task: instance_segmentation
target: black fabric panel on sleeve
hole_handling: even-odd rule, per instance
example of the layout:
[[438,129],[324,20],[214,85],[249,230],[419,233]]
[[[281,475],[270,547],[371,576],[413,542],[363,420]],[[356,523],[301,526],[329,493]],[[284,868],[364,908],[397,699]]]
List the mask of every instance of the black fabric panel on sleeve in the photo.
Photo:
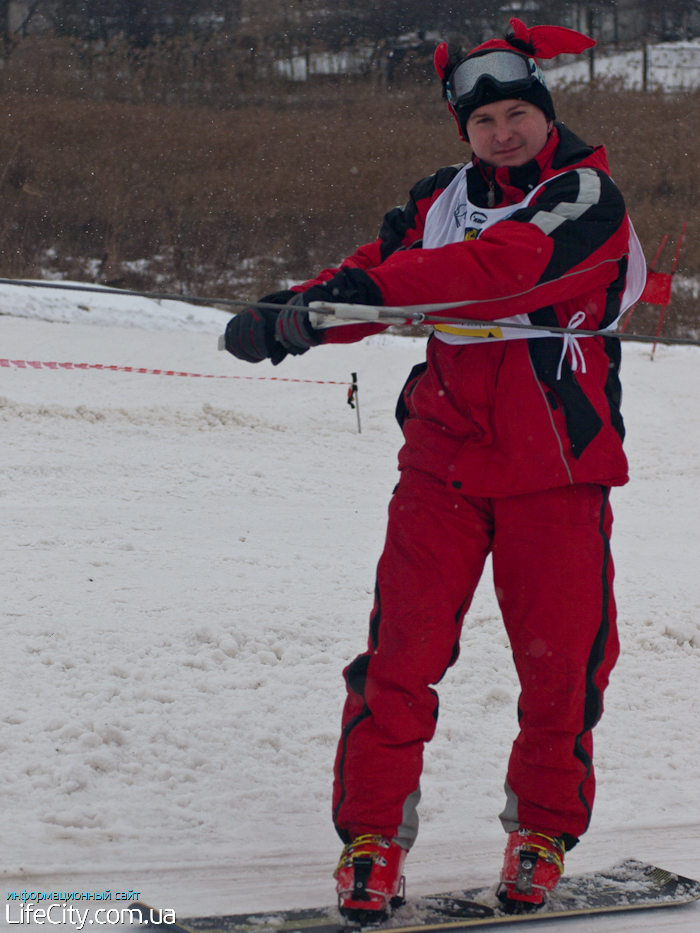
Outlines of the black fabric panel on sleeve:
[[439,169],[436,173],[423,179],[414,185],[410,192],[409,200],[403,208],[399,207],[394,208],[385,215],[379,233],[381,242],[380,253],[382,262],[395,251],[404,247],[406,237],[410,230],[415,230],[417,226],[418,206],[419,202],[432,198],[436,191],[444,190],[451,182],[463,166],[458,164]]
[[380,252],[382,262],[394,252],[402,247],[404,239],[411,228],[415,228],[415,218],[417,213],[415,204],[409,201],[404,208],[398,207],[391,209],[385,216],[380,229],[379,236],[381,241]]
[[381,290],[374,280],[362,269],[349,267],[340,269],[333,278],[319,286],[313,286],[312,289],[318,289],[318,300],[335,301],[343,303],[379,306],[385,304]]
[[581,215],[573,219],[567,219],[564,214],[577,206],[581,186],[581,170],[571,170],[548,183],[534,203],[510,216],[508,221],[531,222],[538,226],[553,240],[554,248],[550,260],[540,279],[538,284],[555,280],[583,262],[614,235],[624,221],[626,214],[624,199],[612,180],[603,172],[595,171],[601,187],[596,202],[586,206]]

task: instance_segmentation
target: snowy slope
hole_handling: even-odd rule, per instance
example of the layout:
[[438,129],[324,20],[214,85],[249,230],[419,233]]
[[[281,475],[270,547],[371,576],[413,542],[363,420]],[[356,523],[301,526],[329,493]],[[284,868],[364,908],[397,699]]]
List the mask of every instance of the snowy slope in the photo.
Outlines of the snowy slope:
[[[212,380],[107,372],[0,368],[3,655],[0,794],[3,816],[0,847],[6,890],[132,890],[181,914],[317,905],[333,899],[330,875],[340,847],[329,820],[330,773],[342,700],[341,668],[362,648],[400,437],[391,412],[407,370],[424,355],[421,341],[380,337],[361,345],[322,348],[279,366],[247,366],[214,349],[227,314],[190,307],[158,308],[156,303],[102,296],[99,316],[85,298],[41,297],[7,287],[0,292],[0,358],[101,363],[257,378]],[[696,567],[700,533],[700,352],[660,347],[652,364],[647,347],[625,345],[625,408],[633,482],[614,494],[617,585],[623,654],[607,696],[607,713],[597,731],[598,799],[592,829],[567,861],[570,872],[605,867],[622,857],[636,856],[700,878],[700,821],[700,584]],[[510,743],[515,735],[516,679],[489,580],[485,577],[465,626],[461,659],[441,684],[441,722],[427,757],[420,838],[408,864],[410,889],[419,892],[492,881],[500,866],[502,783]],[[699,929],[700,907],[658,917],[577,922],[577,930]],[[359,373],[363,433],[344,400],[350,372]],[[316,380],[320,383],[269,381],[269,377]]]

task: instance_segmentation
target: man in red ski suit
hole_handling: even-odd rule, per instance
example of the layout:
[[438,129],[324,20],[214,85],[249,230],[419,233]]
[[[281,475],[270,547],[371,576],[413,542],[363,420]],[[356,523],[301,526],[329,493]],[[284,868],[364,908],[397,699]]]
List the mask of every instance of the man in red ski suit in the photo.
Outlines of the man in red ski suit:
[[[480,325],[438,324],[428,343],[427,361],[412,370],[396,409],[406,440],[399,456],[400,480],[390,504],[386,544],[379,563],[368,648],[345,669],[347,697],[335,767],[333,822],[346,845],[336,874],[341,911],[358,921],[381,917],[400,901],[403,861],[416,836],[423,749],[437,728],[438,696],[433,687],[458,657],[460,630],[488,554],[492,554],[495,588],[520,679],[519,730],[508,765],[503,826],[509,834],[499,896],[510,912],[539,907],[562,875],[564,852],[573,847],[589,825],[594,794],[592,731],[603,711],[603,694],[619,651],[612,583],[610,487],[627,483],[619,384],[620,343],[612,334],[621,312],[639,296],[644,278],[643,257],[602,148],[591,148],[555,119],[553,103],[536,60],[592,46],[588,37],[559,27],[527,27],[513,18],[513,33],[465,53],[440,45],[434,58],[452,113],[475,154],[470,165],[445,167],[414,185],[406,207],[388,211],[377,240],[301,286],[262,300],[286,306],[279,311],[254,307],[233,318],[226,331],[227,349],[243,360],[280,359],[321,343],[351,342],[384,329],[385,324],[357,323],[320,328],[305,308],[313,301],[394,306],[454,303],[447,315]],[[580,337],[507,327],[512,323],[609,331],[610,335]]]

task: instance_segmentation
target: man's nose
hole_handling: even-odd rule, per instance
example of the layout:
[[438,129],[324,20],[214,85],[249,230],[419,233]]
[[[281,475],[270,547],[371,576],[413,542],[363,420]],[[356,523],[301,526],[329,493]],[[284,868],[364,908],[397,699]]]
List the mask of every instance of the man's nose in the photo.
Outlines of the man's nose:
[[511,136],[512,130],[509,123],[505,121],[501,122],[499,121],[496,125],[496,138],[499,140],[507,139]]

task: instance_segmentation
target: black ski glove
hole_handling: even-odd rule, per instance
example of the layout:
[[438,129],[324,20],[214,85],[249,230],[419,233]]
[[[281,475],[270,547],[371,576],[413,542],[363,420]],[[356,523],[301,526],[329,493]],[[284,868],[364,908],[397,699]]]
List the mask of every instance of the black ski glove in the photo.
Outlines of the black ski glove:
[[[289,351],[275,339],[275,326],[279,312],[272,309],[249,308],[233,316],[226,327],[225,336],[225,348],[237,358],[250,363],[256,363],[268,358],[277,366],[285,357]],[[261,302],[284,304],[296,295],[288,290],[279,292],[261,299]]]
[[363,270],[352,268],[340,270],[334,277],[324,284],[314,286],[295,296],[289,304],[302,307],[289,307],[282,310],[277,319],[275,334],[277,341],[293,355],[299,355],[322,342],[324,331],[313,327],[310,322],[308,313],[305,309],[311,302],[320,301],[339,303],[353,303],[383,306],[383,296],[378,286]]
[[326,291],[322,286],[313,286],[307,292],[298,293],[289,303],[299,307],[287,307],[281,310],[276,318],[275,335],[278,342],[292,355],[301,355],[313,346],[319,345],[322,341],[321,332],[312,326],[306,307],[310,301],[321,300],[330,300]]

